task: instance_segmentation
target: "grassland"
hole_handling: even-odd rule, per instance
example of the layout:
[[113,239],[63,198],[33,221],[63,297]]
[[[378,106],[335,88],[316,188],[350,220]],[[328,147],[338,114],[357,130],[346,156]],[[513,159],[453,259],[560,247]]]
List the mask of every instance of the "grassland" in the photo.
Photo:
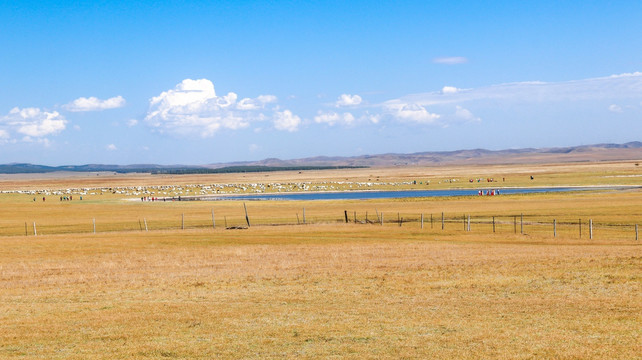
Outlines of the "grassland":
[[[0,335],[0,358],[32,359],[185,358],[387,358],[636,359],[642,355],[642,249],[629,227],[597,226],[594,239],[579,238],[575,227],[562,227],[554,239],[549,227],[527,226],[524,234],[514,233],[512,223],[501,224],[495,234],[488,223],[474,225],[471,233],[463,230],[460,222],[421,229],[417,221],[402,225],[342,224],[343,211],[357,212],[362,220],[366,211],[417,219],[418,214],[471,214],[478,219],[519,214],[563,222],[591,218],[598,224],[642,224],[641,190],[486,197],[370,201],[296,202],[248,202],[248,211],[257,224],[245,230],[211,229],[211,210],[234,225],[245,221],[241,202],[150,202],[122,201],[122,196],[107,193],[69,202],[32,200],[30,195],[0,194]],[[276,181],[365,181],[377,173],[382,181],[404,181],[415,178],[445,178],[504,177],[512,183],[530,183],[530,174],[545,185],[640,185],[639,170],[630,163],[572,165],[465,169],[358,169],[328,174],[269,174]],[[141,176],[106,179],[10,179],[0,183],[0,190],[74,186],[142,185],[172,180]],[[236,179],[229,177],[188,177],[175,181],[181,184],[231,182]],[[310,223],[305,226],[267,226],[271,222],[295,223],[304,206]],[[24,235],[24,223],[38,222],[40,236]],[[151,231],[140,231],[139,219],[146,219]],[[256,182],[262,175],[250,174],[242,181]],[[187,230],[180,230],[181,215],[185,214]],[[97,219],[98,234],[91,233],[93,218]],[[454,186],[433,180],[430,185]]]

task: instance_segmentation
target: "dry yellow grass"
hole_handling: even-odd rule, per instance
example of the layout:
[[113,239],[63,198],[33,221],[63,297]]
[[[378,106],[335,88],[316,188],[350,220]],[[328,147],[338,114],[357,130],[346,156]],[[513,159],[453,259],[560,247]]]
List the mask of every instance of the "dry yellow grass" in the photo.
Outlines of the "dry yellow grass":
[[[247,202],[252,224],[295,223],[305,206],[308,221],[316,225],[298,226],[253,226],[246,230],[223,230],[223,215],[232,226],[245,223],[242,202],[131,202],[111,194],[88,196],[81,202],[33,201],[30,195],[0,194],[0,358],[32,359],[175,358],[181,359],[240,358],[406,358],[469,359],[486,358],[641,359],[642,313],[642,250],[629,225],[642,222],[640,190],[581,193],[372,201]],[[596,184],[604,179],[640,180],[625,163],[614,163],[600,176],[595,167],[582,164],[555,172],[542,166],[539,177],[556,184]],[[575,225],[560,225],[556,239],[550,227],[527,223],[524,234],[513,234],[512,216],[523,213],[528,221],[557,219],[560,223],[592,218],[596,222],[595,239],[579,238]],[[343,210],[375,219],[375,209],[392,221],[398,214],[413,223],[377,225],[342,224]],[[437,220],[442,211],[460,220],[467,213],[479,221],[495,216],[504,221],[493,234],[490,223],[473,222],[471,232],[464,232],[461,220],[447,224],[443,232]],[[451,168],[435,176],[469,176],[476,171]],[[86,185],[85,180],[61,179],[56,187]],[[4,189],[46,185],[25,183],[0,184]],[[399,179],[414,177],[416,169],[405,169],[402,175],[389,171]],[[145,218],[152,232],[140,231],[139,221]],[[210,229],[212,209],[217,215],[217,229]],[[536,168],[513,169],[509,178]],[[420,213],[427,215],[424,230],[417,221]],[[39,237],[32,236],[32,222],[38,222]],[[435,215],[434,229],[429,227],[428,214]],[[182,213],[188,229],[179,231]],[[144,178],[128,177],[129,184],[136,184]],[[91,234],[95,217],[98,233]],[[608,227],[616,222],[630,227]],[[280,174],[286,178],[306,174]],[[189,184],[203,180],[189,177]],[[491,168],[487,174],[501,173]]]
[[585,242],[514,236],[481,236],[446,233],[438,235],[401,228],[351,225],[321,225],[304,227],[254,228],[242,231],[187,231],[60,236],[3,238],[0,243],[0,358],[88,359],[93,358],[393,358],[612,358],[631,359],[639,357],[642,314],[640,298],[640,268],[642,256],[638,243]]
[[[496,230],[500,233],[513,233],[515,216],[524,215],[527,234],[538,233],[552,235],[552,224],[555,219],[558,224],[558,233],[569,237],[578,236],[577,221],[583,219],[584,236],[588,236],[588,222],[591,218],[594,223],[594,234],[596,238],[631,239],[635,237],[634,224],[642,225],[642,192],[638,190],[607,190],[586,192],[471,197],[346,201],[251,201],[246,203],[252,225],[293,224],[302,223],[304,207],[307,223],[340,223],[344,221],[344,211],[348,212],[349,221],[354,221],[355,213],[359,222],[367,219],[374,222],[382,212],[387,225],[392,225],[401,217],[408,227],[419,228],[420,214],[424,214],[425,229],[441,229],[441,212],[446,216],[446,229],[462,231],[464,217],[470,215],[472,219],[471,230],[477,233],[492,233],[492,216],[496,217]],[[64,202],[54,199],[33,202],[30,195],[2,195],[0,199],[0,235],[33,235],[34,221],[39,235],[69,233],[92,233],[95,218],[97,232],[144,230],[145,220],[150,230],[179,230],[183,225],[187,228],[212,228],[212,212],[214,212],[217,227],[232,226],[245,226],[244,206],[241,201],[183,202],[157,202],[123,201],[120,197],[112,195],[89,197],[81,201]],[[432,228],[429,222],[432,215]]]

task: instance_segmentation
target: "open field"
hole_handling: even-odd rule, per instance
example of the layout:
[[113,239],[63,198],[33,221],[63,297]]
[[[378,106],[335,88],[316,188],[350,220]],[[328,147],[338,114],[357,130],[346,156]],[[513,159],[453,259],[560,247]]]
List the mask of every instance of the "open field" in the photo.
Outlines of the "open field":
[[[471,232],[478,234],[493,234],[493,216],[496,222],[495,230],[497,234],[512,234],[516,231],[532,235],[553,236],[553,221],[557,222],[557,236],[570,238],[589,237],[588,221],[593,220],[594,238],[615,241],[635,240],[635,225],[642,225],[642,190],[607,190],[544,194],[401,199],[374,200],[310,201],[252,201],[245,203],[252,226],[295,225],[304,223],[304,208],[306,224],[344,224],[346,211],[350,222],[364,223],[367,218],[371,226],[379,226],[380,215],[384,221],[384,227],[399,226],[400,219],[404,228],[416,230],[421,228],[420,220],[423,213],[425,231],[441,231],[441,215],[445,218],[444,227],[445,231],[462,231],[466,229],[467,216],[471,216]],[[80,201],[60,201],[56,199],[33,202],[28,195],[5,195],[0,198],[0,236],[34,235],[34,223],[37,235],[72,234],[76,233],[93,234],[94,226],[97,233],[122,231],[204,229],[247,226],[244,211],[244,203],[240,201],[181,201],[155,202],[125,201],[112,195],[106,195],[101,199],[87,199]],[[578,223],[581,218],[583,234],[579,234]],[[522,214],[525,222],[522,230]]]
[[479,358],[608,358],[639,359],[642,330],[641,277],[642,252],[639,244],[545,239],[519,236],[482,236],[448,233],[436,235],[394,227],[381,231],[378,227],[354,225],[294,227],[263,227],[240,231],[185,231],[6,238],[0,239],[0,358],[139,358]]
[[[29,194],[0,193],[0,358],[92,359],[105,358],[355,358],[483,358],[642,359],[642,249],[633,232],[633,224],[642,224],[642,191],[635,189],[575,193],[395,200],[278,202],[266,201],[246,203],[253,226],[244,230],[224,230],[223,216],[230,225],[245,225],[242,202],[157,202],[123,201],[123,195],[107,192],[64,203],[52,195],[45,203]],[[512,185],[642,185],[641,170],[631,162],[616,163],[518,167],[362,169],[314,174],[284,173],[268,174],[274,182],[367,181],[378,176],[381,182],[407,182],[413,179],[431,179],[431,187],[473,186],[465,179],[480,177],[504,178]],[[104,187],[177,184],[256,183],[266,174],[221,175],[157,178],[145,175],[88,178],[8,179],[0,180],[0,191],[91,186]],[[384,225],[343,223],[344,211],[376,219],[375,210],[391,220]],[[592,219],[596,225],[594,239],[580,238],[573,221]],[[523,234],[514,232],[513,218],[522,213],[528,221]],[[561,224],[555,238],[550,227],[533,222],[554,219]],[[295,224],[305,206],[308,225],[273,226],[269,224]],[[454,219],[442,230],[436,219],[443,212]],[[463,229],[465,213],[476,219],[470,232]],[[488,221],[493,215],[503,220],[494,234]],[[427,220],[422,230],[417,219],[422,212]],[[399,227],[394,221],[398,215],[409,221]],[[217,214],[217,229],[212,229],[211,212]],[[141,220],[146,219],[150,232],[141,231]],[[427,221],[429,213],[436,217],[432,228]],[[33,236],[32,223],[38,223],[38,236]],[[439,179],[461,179],[455,182],[443,182]],[[99,231],[93,235],[93,218]],[[180,231],[183,214],[186,229]]]

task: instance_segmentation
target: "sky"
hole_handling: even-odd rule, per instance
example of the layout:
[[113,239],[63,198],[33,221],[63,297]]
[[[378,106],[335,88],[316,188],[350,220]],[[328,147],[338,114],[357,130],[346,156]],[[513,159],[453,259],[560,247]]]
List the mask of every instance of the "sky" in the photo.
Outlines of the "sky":
[[534,147],[554,147],[642,141],[642,1],[630,1],[304,1],[21,1],[0,1],[0,163],[30,163],[47,165],[114,164],[206,164],[274,158],[293,159],[316,156],[346,156],[484,148],[492,150]]

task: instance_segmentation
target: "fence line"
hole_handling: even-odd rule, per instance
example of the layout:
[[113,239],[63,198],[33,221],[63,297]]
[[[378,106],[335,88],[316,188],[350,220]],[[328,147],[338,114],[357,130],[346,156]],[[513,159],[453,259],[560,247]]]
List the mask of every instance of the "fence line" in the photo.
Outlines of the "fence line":
[[[338,223],[368,224],[381,226],[394,225],[404,228],[413,228],[428,232],[455,231],[460,230],[463,219],[463,232],[481,234],[498,234],[517,233],[518,220],[520,235],[538,234],[548,234],[553,238],[560,236],[583,239],[583,227],[588,229],[588,239],[632,239],[639,240],[638,223],[621,223],[589,220],[570,220],[570,216],[565,216],[563,221],[549,216],[517,214],[513,215],[477,215],[471,214],[447,216],[445,212],[441,212],[441,228],[433,229],[433,213],[430,214],[431,230],[424,230],[425,213],[398,213],[396,218],[385,220],[383,212],[376,211],[377,219],[353,212],[353,219],[349,219],[347,210],[335,217],[327,215],[312,217],[303,208],[303,222],[301,223],[298,213],[290,219],[283,218],[250,216],[244,206],[245,214],[231,217],[228,227],[228,216],[223,216],[226,229],[239,229],[254,226],[278,226]],[[213,209],[210,216],[200,216],[180,213],[180,222],[168,220],[166,216],[161,219],[146,217],[130,221],[107,221],[102,223],[99,218],[90,218],[85,221],[62,225],[33,222],[33,231],[30,235],[26,220],[24,224],[24,236],[30,236],[61,234],[73,234],[124,231],[178,230],[206,228],[217,229]],[[12,226],[7,226],[6,220],[0,227],[0,236],[16,236],[23,235],[20,229],[22,223],[16,223]]]

